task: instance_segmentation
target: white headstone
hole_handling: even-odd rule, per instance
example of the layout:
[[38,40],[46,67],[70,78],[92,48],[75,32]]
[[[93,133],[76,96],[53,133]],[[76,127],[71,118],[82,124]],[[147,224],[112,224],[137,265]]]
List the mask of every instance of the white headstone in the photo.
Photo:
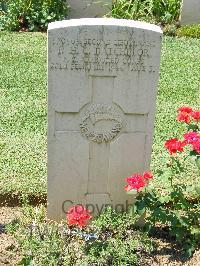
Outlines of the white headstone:
[[196,24],[200,24],[200,0],[183,0],[182,4],[181,13],[181,24],[183,25]]
[[70,204],[93,204],[96,213],[106,204],[111,204],[115,209],[120,208],[120,204],[126,207],[127,201],[132,200],[133,196],[128,196],[124,190],[125,183],[124,179],[133,173],[137,172],[141,173],[149,168],[151,154],[157,89],[157,84],[159,73],[161,41],[162,32],[158,26],[140,22],[112,19],[79,19],[50,23],[48,31],[48,212],[49,218],[58,220],[65,216],[64,212]]
[[94,0],[67,0],[67,3],[70,7],[69,18],[90,18],[101,17],[107,14],[111,10],[112,6],[112,0],[100,0],[102,1]]

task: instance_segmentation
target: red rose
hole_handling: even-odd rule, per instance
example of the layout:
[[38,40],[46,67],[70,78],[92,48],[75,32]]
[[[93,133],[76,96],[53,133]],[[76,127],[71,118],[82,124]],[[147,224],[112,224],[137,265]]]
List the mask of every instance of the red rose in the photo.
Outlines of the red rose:
[[193,108],[187,107],[182,107],[178,109],[178,113],[177,120],[181,122],[184,122],[188,124],[190,123],[190,115],[193,110],[191,109]]
[[144,186],[145,188],[146,184],[146,183],[142,175],[138,174],[135,174],[125,179],[128,184],[125,188],[126,191],[129,191],[133,189],[136,189],[138,193]]
[[67,218],[66,216],[69,226],[73,225],[77,226],[81,228],[87,225],[88,220],[89,220],[93,217],[90,215],[90,211],[86,209],[83,205],[75,205],[77,206],[72,206],[67,213]]
[[176,138],[168,140],[165,143],[165,148],[169,150],[167,151],[169,151],[171,155],[176,153],[177,151],[182,152],[183,150],[184,145],[185,147],[185,142],[182,142],[180,141]]
[[181,107],[178,109],[178,112],[181,112],[188,113],[188,114],[192,112],[193,111],[191,107],[183,107],[185,106]]
[[192,145],[194,150],[198,153],[200,153],[200,134],[199,132],[195,132],[191,131],[192,132],[189,132],[185,134],[184,135],[185,141],[187,144],[191,144]]
[[182,112],[180,112],[179,114],[178,112],[177,120],[181,122],[185,122],[185,123],[189,124],[191,119],[190,118],[190,114]]
[[200,134],[197,132],[196,132],[191,131],[183,135],[185,140],[187,144],[192,144],[194,142],[198,141],[200,138]]
[[193,111],[191,114],[192,118],[198,122],[200,119],[200,110],[196,110],[198,111]]
[[152,179],[153,177],[152,173],[150,172],[144,172],[143,177],[145,178],[143,179],[149,180],[147,179]]
[[200,138],[199,140],[192,143],[193,149],[198,153],[200,153]]

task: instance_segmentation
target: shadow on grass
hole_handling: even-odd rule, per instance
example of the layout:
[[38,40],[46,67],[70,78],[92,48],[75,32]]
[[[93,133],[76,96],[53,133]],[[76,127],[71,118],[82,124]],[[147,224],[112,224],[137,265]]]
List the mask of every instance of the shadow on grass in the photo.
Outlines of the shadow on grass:
[[[21,194],[13,195],[14,194],[7,193],[5,194],[0,195],[0,207],[20,207],[23,205],[22,200],[25,197]],[[33,206],[38,206],[36,205],[42,204],[46,206],[47,206],[47,196],[43,194],[44,195],[26,195],[26,199],[29,203],[29,204]]]

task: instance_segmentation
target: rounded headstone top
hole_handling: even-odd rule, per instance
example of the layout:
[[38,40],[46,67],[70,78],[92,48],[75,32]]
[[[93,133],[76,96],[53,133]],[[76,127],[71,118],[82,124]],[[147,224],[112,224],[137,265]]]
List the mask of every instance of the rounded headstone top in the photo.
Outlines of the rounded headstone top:
[[48,30],[52,30],[54,29],[71,27],[80,26],[117,26],[126,27],[137,28],[152,31],[157,32],[162,34],[162,31],[160,27],[153,24],[148,23],[139,21],[129,20],[124,19],[104,18],[83,18],[79,19],[75,19],[59,21],[50,23],[48,26]]

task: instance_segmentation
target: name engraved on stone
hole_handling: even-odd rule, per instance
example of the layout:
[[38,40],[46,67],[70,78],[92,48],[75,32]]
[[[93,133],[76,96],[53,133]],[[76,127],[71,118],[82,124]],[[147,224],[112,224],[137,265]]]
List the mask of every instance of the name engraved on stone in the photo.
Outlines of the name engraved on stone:
[[136,71],[155,72],[154,66],[152,66],[150,61],[151,57],[152,59],[151,50],[155,45],[153,41],[151,42],[146,41],[140,42],[133,40],[130,41],[126,40],[113,40],[115,41],[108,40],[106,41],[97,39],[69,40],[64,38],[60,38],[52,41],[52,49],[56,51],[57,58],[56,56],[57,61],[51,62],[50,65],[50,70],[60,70],[83,71],[87,72],[92,71],[106,71],[110,72],[117,71]]
[[119,107],[113,104],[114,105],[100,104],[92,104],[88,106],[80,124],[80,129],[83,136],[85,136],[90,140],[94,142],[100,143],[105,142],[109,142],[115,138],[119,133],[121,130],[123,125],[122,123],[123,119],[122,117],[123,113]]

